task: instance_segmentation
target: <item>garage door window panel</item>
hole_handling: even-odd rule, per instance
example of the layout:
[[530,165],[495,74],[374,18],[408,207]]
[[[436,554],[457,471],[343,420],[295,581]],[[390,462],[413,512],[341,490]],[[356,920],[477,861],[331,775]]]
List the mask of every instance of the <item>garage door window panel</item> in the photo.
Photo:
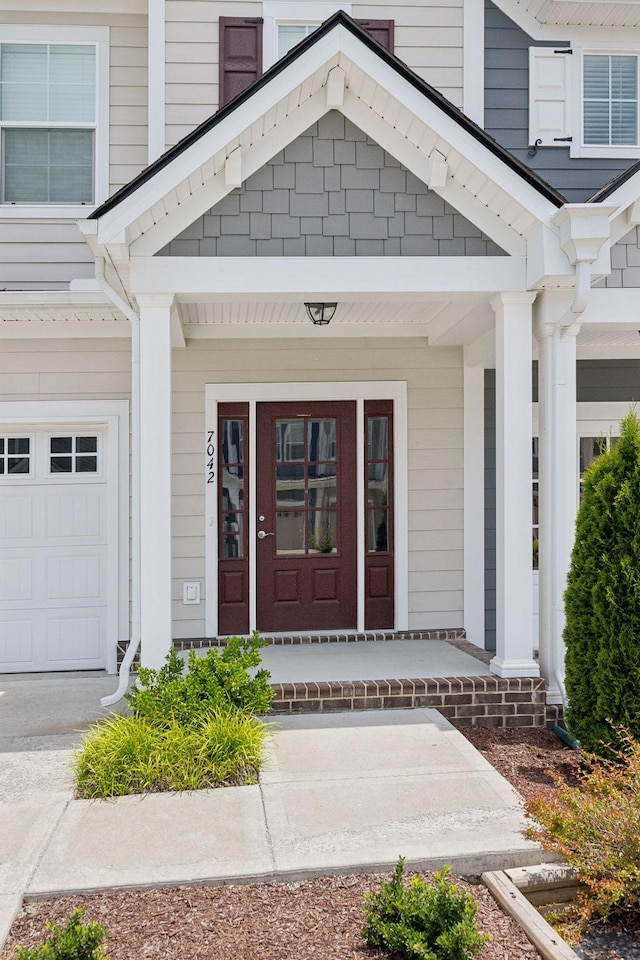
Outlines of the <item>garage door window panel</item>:
[[62,436],[58,435],[50,437],[49,466],[49,474],[97,474],[99,470],[98,435]]
[[21,475],[30,476],[32,471],[32,443],[30,437],[16,437],[6,436],[0,438],[0,475]]

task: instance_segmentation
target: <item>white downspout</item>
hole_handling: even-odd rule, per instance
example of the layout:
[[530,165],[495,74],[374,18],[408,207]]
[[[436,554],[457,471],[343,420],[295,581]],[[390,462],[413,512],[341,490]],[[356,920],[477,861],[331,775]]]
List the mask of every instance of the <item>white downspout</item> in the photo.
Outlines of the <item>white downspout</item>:
[[[576,337],[580,327],[579,321],[587,306],[591,285],[591,266],[592,260],[577,260],[575,264],[575,289],[574,298],[569,309],[560,320],[560,337]],[[568,704],[565,682],[564,658],[561,654],[561,643],[557,641],[552,645],[551,656],[551,679],[557,686],[562,701],[563,711],[566,711]],[[558,375],[552,358],[552,381],[551,390],[555,392]],[[555,616],[556,611],[552,608],[552,622]],[[564,383],[564,372],[560,376],[560,381]]]
[[104,707],[113,705],[122,699],[128,687],[131,665],[139,648],[141,639],[140,590],[140,503],[141,499],[140,480],[140,317],[132,308],[114,289],[105,278],[105,257],[96,257],[96,279],[100,287],[115,306],[127,317],[131,325],[131,510],[132,608],[131,634],[128,647],[119,669],[119,679],[117,688],[113,694],[101,698],[101,703]]

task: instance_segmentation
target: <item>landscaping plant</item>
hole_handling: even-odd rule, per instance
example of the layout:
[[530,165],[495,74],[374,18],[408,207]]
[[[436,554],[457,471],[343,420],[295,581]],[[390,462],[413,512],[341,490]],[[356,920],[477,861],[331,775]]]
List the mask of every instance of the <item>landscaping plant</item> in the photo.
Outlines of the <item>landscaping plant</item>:
[[537,822],[527,833],[530,838],[541,843],[544,849],[558,854],[577,870],[579,879],[588,887],[588,894],[580,901],[579,912],[583,921],[593,918],[608,919],[617,914],[640,911],[640,742],[626,731],[618,729],[616,739],[623,744],[610,760],[592,755],[580,776],[581,782],[577,787],[568,787],[556,776],[557,792],[549,799],[536,798],[527,803],[527,814]]
[[229,707],[253,715],[266,714],[270,708],[273,692],[269,685],[269,673],[265,668],[250,672],[261,664],[260,649],[266,645],[255,631],[250,638],[230,637],[222,649],[213,648],[201,657],[194,649],[189,652],[186,672],[184,662],[173,647],[167,655],[165,665],[158,670],[143,667],[139,669],[136,685],[126,696],[134,715],[157,724],[169,724],[175,721],[189,723],[208,709]]
[[161,726],[142,717],[114,716],[93,725],[73,759],[77,796],[88,799],[103,798],[148,792],[194,790],[219,786],[255,783],[263,758],[263,746],[268,733],[268,726],[259,719],[228,708],[207,711],[189,724],[173,720]]
[[596,459],[584,474],[583,497],[576,523],[576,533],[565,597],[566,690],[569,702],[566,717],[570,732],[588,752],[607,754],[609,744],[616,745],[615,727],[623,726],[636,736],[640,735],[640,552],[640,424],[635,414],[631,413],[622,421],[620,439],[616,446]]
[[16,960],[108,960],[102,949],[102,944],[108,932],[100,923],[83,922],[84,910],[78,908],[72,913],[64,927],[52,924],[47,924],[50,935],[43,944],[33,949],[17,948]]
[[447,866],[434,875],[433,885],[429,885],[419,875],[404,884],[405,858],[400,856],[391,880],[381,882],[379,893],[366,895],[364,909],[367,922],[363,929],[363,935],[368,944],[408,960],[468,960],[477,955],[490,937],[478,931],[475,920],[477,905],[471,894],[448,882],[446,878],[451,868]]

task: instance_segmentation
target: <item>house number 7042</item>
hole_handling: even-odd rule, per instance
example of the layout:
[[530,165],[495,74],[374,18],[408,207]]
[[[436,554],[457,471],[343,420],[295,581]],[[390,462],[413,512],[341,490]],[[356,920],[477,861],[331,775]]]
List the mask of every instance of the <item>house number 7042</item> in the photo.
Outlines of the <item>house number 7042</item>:
[[207,431],[206,456],[207,485],[213,483],[215,478],[215,456],[214,431]]

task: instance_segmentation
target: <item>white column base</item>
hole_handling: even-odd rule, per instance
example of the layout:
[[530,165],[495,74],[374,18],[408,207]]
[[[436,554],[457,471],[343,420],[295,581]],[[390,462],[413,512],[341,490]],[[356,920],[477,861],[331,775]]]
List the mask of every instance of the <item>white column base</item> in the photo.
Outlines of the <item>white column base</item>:
[[553,684],[548,684],[546,694],[546,702],[550,705],[561,705],[565,702],[561,690],[554,682]]
[[491,673],[503,678],[513,678],[524,677],[528,678],[540,676],[539,663],[535,660],[514,660],[506,659],[496,656],[489,663]]

